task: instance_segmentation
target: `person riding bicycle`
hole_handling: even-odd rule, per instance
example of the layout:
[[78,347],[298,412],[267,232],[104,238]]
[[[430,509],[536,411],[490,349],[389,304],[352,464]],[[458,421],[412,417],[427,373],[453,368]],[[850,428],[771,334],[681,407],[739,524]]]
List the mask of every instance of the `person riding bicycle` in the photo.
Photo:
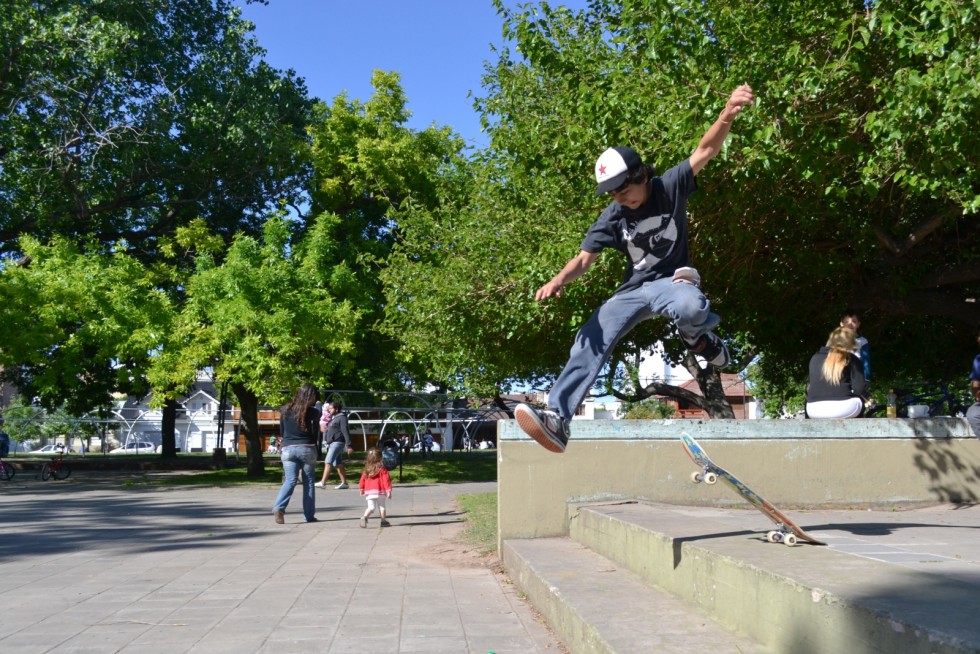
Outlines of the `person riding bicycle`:
[[[975,435],[980,439],[980,353],[974,359],[971,373],[969,377],[971,384],[971,392],[975,402],[966,410],[966,417]],[[977,343],[980,347],[980,326],[978,326],[977,333]]]
[[7,457],[9,453],[10,436],[3,430],[4,419],[0,416],[0,457]]

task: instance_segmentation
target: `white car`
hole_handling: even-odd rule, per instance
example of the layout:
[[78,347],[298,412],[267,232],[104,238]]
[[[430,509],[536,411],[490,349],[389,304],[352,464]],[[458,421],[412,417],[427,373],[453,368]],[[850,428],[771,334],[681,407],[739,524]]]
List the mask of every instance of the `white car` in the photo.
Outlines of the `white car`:
[[156,445],[152,443],[140,441],[131,441],[122,447],[110,450],[109,454],[149,454],[156,453],[157,449]]
[[31,454],[46,454],[50,455],[64,453],[64,446],[56,444],[49,444],[40,448],[29,452]]

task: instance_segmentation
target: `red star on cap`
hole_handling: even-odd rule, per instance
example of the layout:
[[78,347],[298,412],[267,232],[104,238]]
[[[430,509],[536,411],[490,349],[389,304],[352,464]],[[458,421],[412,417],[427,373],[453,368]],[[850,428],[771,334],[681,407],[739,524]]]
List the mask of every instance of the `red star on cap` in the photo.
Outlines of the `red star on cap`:
[[600,175],[605,175],[606,173],[606,168],[604,165],[600,165],[599,167],[599,171]]

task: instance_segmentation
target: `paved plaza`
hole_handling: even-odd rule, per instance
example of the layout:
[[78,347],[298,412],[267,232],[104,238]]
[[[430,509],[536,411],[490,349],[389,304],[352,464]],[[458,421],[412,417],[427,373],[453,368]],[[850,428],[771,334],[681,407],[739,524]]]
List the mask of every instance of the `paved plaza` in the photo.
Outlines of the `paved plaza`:
[[271,508],[279,486],[203,487],[155,487],[133,484],[128,477],[78,471],[68,481],[40,481],[32,471],[21,471],[12,482],[0,482],[2,536],[0,546],[3,577],[0,605],[0,651],[7,653],[241,653],[424,652],[429,654],[567,652],[497,567],[458,541],[464,523],[454,499],[457,494],[495,491],[496,483],[396,486],[389,508],[392,527],[379,530],[376,518],[366,530],[357,525],[366,503],[356,490],[317,490],[317,523],[304,523],[298,488],[281,526],[274,523]]

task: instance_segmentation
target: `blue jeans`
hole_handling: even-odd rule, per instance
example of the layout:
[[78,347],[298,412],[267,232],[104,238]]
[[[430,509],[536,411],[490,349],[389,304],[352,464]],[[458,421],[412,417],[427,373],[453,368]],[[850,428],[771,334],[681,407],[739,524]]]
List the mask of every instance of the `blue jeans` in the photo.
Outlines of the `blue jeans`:
[[272,509],[284,511],[288,505],[296,484],[298,471],[302,466],[303,476],[303,511],[305,519],[309,522],[314,518],[315,510],[315,480],[317,457],[315,446],[292,445],[283,448],[281,456],[284,477],[283,484]]
[[671,276],[614,295],[598,308],[579,331],[571,348],[568,362],[549,394],[549,406],[564,418],[571,419],[609,358],[617,342],[637,324],[655,316],[665,316],[673,322],[684,340],[691,342],[718,325],[721,318],[709,311],[710,303],[697,286],[685,283],[673,283]]

